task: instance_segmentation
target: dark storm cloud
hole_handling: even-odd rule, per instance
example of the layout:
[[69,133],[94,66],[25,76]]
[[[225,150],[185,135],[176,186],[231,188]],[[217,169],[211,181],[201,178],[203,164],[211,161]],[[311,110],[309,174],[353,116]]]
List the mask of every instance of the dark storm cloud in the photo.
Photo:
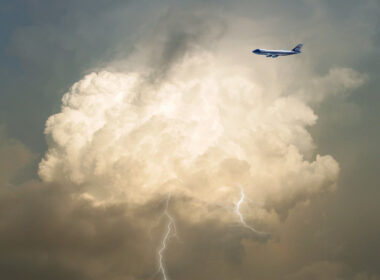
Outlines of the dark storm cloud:
[[4,125],[3,127],[0,123],[0,158],[3,160],[0,160],[0,183],[5,184],[9,183],[16,177],[23,176],[20,174],[20,170],[25,172],[24,167],[33,159],[33,154],[20,142],[16,140],[6,137]]
[[153,80],[164,78],[168,71],[177,63],[181,61],[184,56],[201,45],[210,47],[215,46],[215,42],[219,39],[225,30],[226,26],[224,21],[216,16],[204,11],[195,9],[194,13],[190,14],[178,8],[174,8],[168,10],[161,18],[158,23],[156,28],[154,28],[152,34],[149,38],[149,42],[152,46],[151,57],[153,73]]
[[[19,141],[10,139],[0,132],[0,267],[0,279],[161,279],[156,270],[155,250],[161,236],[164,222],[153,230],[153,237],[146,232],[146,225],[157,219],[162,210],[162,202],[139,209],[129,209],[127,205],[95,206],[88,200],[77,198],[70,186],[48,185],[35,180],[27,180],[35,166],[35,156],[30,150],[41,153],[45,150],[42,132],[46,118],[57,109],[62,93],[88,69],[101,67],[106,63],[126,56],[135,49],[135,40],[143,38],[143,34],[152,34],[152,42],[157,42],[157,57],[151,58],[156,79],[162,78],[171,67],[198,44],[210,46],[225,30],[225,23],[207,19],[210,6],[214,17],[216,3],[211,1],[193,8],[190,2],[153,4],[118,1],[13,1],[1,6],[2,21],[1,57],[0,114],[8,133],[27,144],[28,148]],[[378,127],[380,99],[378,77],[380,70],[377,60],[380,45],[379,4],[375,1],[354,2],[340,1],[275,1],[242,1],[238,4],[221,3],[219,13],[257,19],[262,34],[267,33],[271,41],[291,43],[302,36],[309,50],[305,54],[306,61],[322,72],[334,65],[351,67],[368,75],[368,83],[349,97],[334,97],[315,108],[320,120],[312,132],[321,151],[331,153],[340,163],[342,171],[339,188],[336,194],[318,198],[308,206],[302,205],[288,213],[288,217],[274,232],[274,238],[266,243],[258,242],[243,230],[223,225],[216,220],[194,225],[178,220],[179,239],[171,242],[167,255],[167,268],[172,279],[331,279],[378,280],[380,273],[378,263],[380,249],[379,194],[378,182],[380,133]],[[169,5],[178,5],[178,9],[168,9]]]
[[68,279],[105,279],[119,279],[123,277],[133,277],[145,274],[153,274],[154,265],[152,265],[155,256],[152,251],[149,237],[144,234],[145,229],[141,228],[141,221],[128,218],[126,208],[122,206],[94,207],[90,202],[72,198],[69,192],[56,185],[45,185],[38,182],[30,182],[7,189],[2,186],[1,197],[1,215],[0,242],[3,249],[0,258],[1,276],[5,279]]

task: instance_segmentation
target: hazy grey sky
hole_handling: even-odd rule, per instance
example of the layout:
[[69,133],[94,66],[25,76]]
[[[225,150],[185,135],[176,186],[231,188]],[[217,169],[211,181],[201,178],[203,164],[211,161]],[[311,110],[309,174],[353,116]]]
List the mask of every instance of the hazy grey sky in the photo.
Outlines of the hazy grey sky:
[[[0,2],[0,248],[0,279],[163,279],[157,271],[157,252],[166,221],[159,218],[165,206],[165,192],[177,183],[157,175],[167,168],[165,159],[178,162],[178,169],[170,166],[181,180],[181,191],[174,192],[170,209],[177,220],[179,239],[172,238],[165,255],[167,271],[171,279],[285,279],[290,280],[323,279],[380,280],[380,206],[379,161],[380,125],[380,63],[380,3],[374,0],[356,1],[100,1],[20,1]],[[249,192],[263,198],[262,206],[253,196],[245,207],[248,222],[271,233],[272,239],[263,240],[253,235],[221,212],[219,202],[236,201],[236,197],[209,194],[218,183],[233,184],[234,180],[253,185],[252,179],[264,190]],[[134,88],[133,99],[126,108],[109,103],[100,117],[89,104],[92,92],[103,98],[103,92],[126,90],[132,71],[143,81]],[[198,114],[192,122],[178,123],[180,112],[172,119],[149,113],[149,109],[161,106],[160,96],[173,97],[173,104]],[[256,48],[291,48],[300,42],[304,42],[304,52],[298,56],[273,59],[255,56],[250,51]],[[205,135],[213,130],[213,116],[220,116],[221,133],[226,141],[221,144],[208,144],[211,140],[191,138],[191,131]],[[120,186],[125,187],[126,200],[102,205],[86,197],[87,193],[119,195]],[[67,114],[70,110],[84,114],[93,125],[102,120],[107,129],[98,133],[76,125],[77,117]],[[134,132],[115,136],[124,124],[138,123],[145,117],[151,117],[151,122],[137,126]],[[243,156],[227,158],[228,140],[240,146]],[[155,190],[140,204],[141,186],[151,184]],[[258,120],[257,135],[244,132],[251,120]],[[214,95],[218,110],[203,103],[203,96]],[[164,84],[185,96],[180,100],[160,88]],[[188,76],[201,80],[198,91],[186,90],[192,81]],[[78,94],[79,98],[62,104],[62,96],[68,92]],[[193,164],[182,163],[182,156],[191,156],[199,151]],[[79,81],[91,86],[70,90],[71,85]],[[184,132],[175,142],[169,133]],[[90,140],[79,149],[82,134]],[[117,144],[105,149],[103,143],[110,140]],[[213,70],[222,72],[203,81]],[[62,111],[60,115],[46,124],[49,117]],[[211,204],[205,206],[203,197],[210,197]],[[148,166],[162,162],[163,169]],[[237,80],[226,81],[231,72]],[[200,90],[210,83],[213,90]],[[315,159],[317,154],[325,156],[324,161]],[[253,72],[246,75],[240,66]],[[38,166],[45,154],[45,164]],[[251,86],[256,87],[250,99]],[[92,73],[92,80],[83,76]],[[336,161],[340,171],[334,169]]]

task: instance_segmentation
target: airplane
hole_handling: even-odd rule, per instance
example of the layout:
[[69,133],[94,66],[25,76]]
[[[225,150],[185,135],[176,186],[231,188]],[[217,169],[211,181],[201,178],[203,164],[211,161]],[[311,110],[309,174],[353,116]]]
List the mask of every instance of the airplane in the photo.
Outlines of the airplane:
[[301,49],[303,45],[304,44],[300,43],[291,50],[270,50],[260,49],[256,49],[252,51],[254,54],[261,55],[266,55],[266,57],[270,57],[275,58],[279,56],[285,56],[297,54],[301,53]]

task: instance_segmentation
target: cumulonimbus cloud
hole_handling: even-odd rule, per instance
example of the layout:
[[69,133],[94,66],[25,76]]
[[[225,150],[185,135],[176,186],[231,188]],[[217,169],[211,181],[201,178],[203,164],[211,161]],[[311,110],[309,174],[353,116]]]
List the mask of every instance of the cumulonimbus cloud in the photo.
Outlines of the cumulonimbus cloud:
[[[43,180],[63,182],[80,186],[81,191],[100,201],[122,200],[134,204],[144,204],[169,192],[182,196],[199,203],[199,209],[188,216],[197,217],[207,216],[207,205],[231,205],[238,200],[242,185],[247,195],[255,202],[256,214],[264,215],[270,212],[285,213],[299,202],[306,201],[316,193],[335,189],[340,165],[329,155],[315,155],[315,147],[307,127],[315,124],[317,116],[300,95],[267,96],[261,82],[252,78],[246,68],[239,72],[219,63],[211,54],[199,53],[184,58],[160,83],[151,83],[144,73],[132,72],[127,73],[104,71],[89,74],[73,85],[69,92],[64,95],[61,112],[50,117],[46,125],[49,149],[39,167],[39,174]],[[344,86],[349,85],[344,77]],[[335,90],[341,85],[334,85]]]

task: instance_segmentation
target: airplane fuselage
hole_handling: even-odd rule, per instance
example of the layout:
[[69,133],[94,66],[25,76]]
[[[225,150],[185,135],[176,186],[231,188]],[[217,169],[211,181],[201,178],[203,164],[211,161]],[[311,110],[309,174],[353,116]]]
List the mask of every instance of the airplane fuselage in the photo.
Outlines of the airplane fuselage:
[[284,56],[298,54],[299,52],[283,50],[269,50],[261,49],[257,49],[253,51],[255,54],[262,55],[271,55]]
[[266,57],[270,57],[275,58],[279,56],[284,56],[293,55],[301,53],[302,44],[298,44],[296,47],[291,50],[272,50],[260,49],[256,49],[252,51],[254,54],[261,55],[265,55]]

